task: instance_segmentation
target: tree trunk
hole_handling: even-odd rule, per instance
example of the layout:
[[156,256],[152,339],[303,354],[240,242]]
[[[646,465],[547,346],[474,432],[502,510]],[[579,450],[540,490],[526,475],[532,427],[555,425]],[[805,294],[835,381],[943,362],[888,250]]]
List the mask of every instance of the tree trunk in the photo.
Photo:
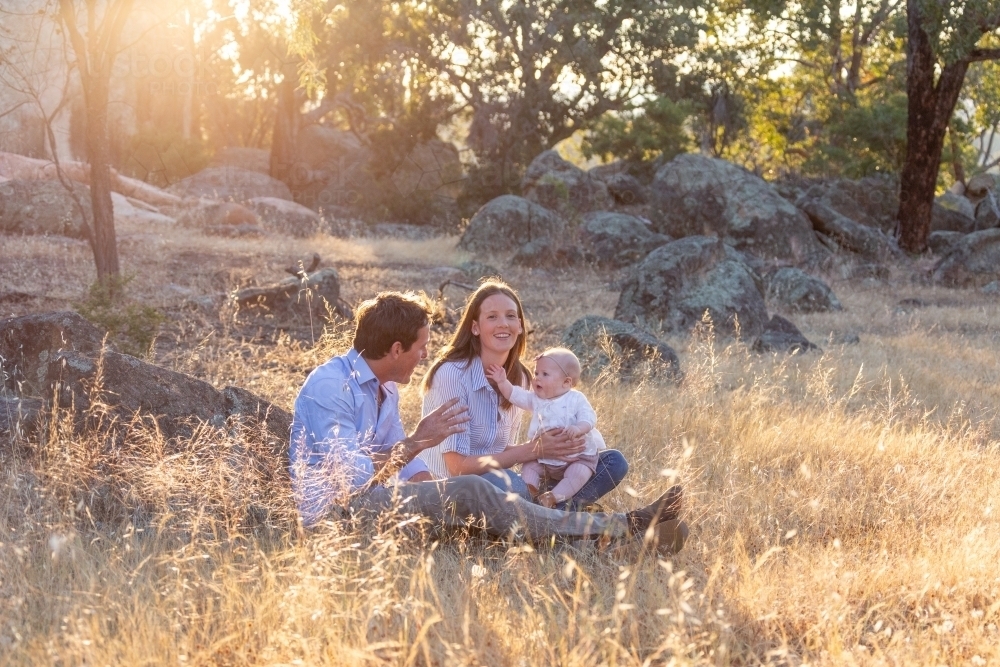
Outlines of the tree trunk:
[[85,85],[87,112],[86,144],[88,161],[90,166],[90,184],[93,218],[93,235],[92,242],[98,281],[113,291],[120,273],[119,260],[117,250],[111,195],[110,148],[107,111],[108,107],[109,86],[108,77],[98,76],[90,79],[89,85]]
[[902,248],[913,253],[922,253],[927,249],[935,192],[946,132],[965,77],[969,61],[961,60],[944,66],[935,85],[935,71],[936,61],[929,38],[922,25],[923,18],[919,0],[908,0],[907,85],[908,106],[906,154],[901,176],[900,191],[900,206],[897,216],[897,234]]
[[950,141],[951,161],[954,180],[962,185],[963,192],[966,185],[966,178],[962,161],[961,150],[958,139],[954,130],[949,126],[948,135]]
[[87,37],[80,32],[73,0],[59,0],[60,17],[76,57],[76,64],[82,85],[86,112],[85,131],[85,145],[90,171],[89,175],[93,217],[93,226],[90,242],[94,254],[98,282],[105,286],[112,296],[120,288],[120,270],[115,231],[111,195],[111,145],[108,124],[108,106],[111,75],[118,52],[118,41],[132,8],[133,0],[117,0],[106,5],[103,20],[98,24],[96,20],[96,3],[87,2]]
[[284,79],[279,85],[274,129],[272,139],[269,167],[271,177],[292,185],[299,120],[299,112],[296,93],[298,81],[294,64],[283,68]]

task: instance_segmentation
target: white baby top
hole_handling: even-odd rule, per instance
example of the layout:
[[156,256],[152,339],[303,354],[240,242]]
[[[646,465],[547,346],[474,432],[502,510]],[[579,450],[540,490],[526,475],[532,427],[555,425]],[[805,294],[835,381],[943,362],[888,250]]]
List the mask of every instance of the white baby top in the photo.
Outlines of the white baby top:
[[[597,420],[596,413],[585,396],[580,392],[572,389],[560,396],[550,399],[542,399],[531,392],[514,386],[510,398],[511,403],[520,408],[530,411],[532,415],[528,430],[528,438],[533,437],[540,430],[571,426],[579,422],[587,422],[593,427]],[[592,428],[585,436],[585,450],[579,455],[595,455],[600,450],[606,449],[605,440],[596,428]],[[566,461],[547,459],[538,459],[541,463],[558,467],[566,465]]]

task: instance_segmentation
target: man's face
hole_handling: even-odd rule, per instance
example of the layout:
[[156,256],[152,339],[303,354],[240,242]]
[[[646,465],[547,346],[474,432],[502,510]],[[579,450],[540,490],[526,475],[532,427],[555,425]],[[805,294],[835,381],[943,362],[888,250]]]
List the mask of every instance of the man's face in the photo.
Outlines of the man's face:
[[428,356],[427,348],[429,340],[429,324],[423,327],[419,330],[417,338],[412,345],[409,350],[402,352],[396,360],[396,366],[395,381],[400,384],[407,384],[410,380],[414,370],[419,363]]

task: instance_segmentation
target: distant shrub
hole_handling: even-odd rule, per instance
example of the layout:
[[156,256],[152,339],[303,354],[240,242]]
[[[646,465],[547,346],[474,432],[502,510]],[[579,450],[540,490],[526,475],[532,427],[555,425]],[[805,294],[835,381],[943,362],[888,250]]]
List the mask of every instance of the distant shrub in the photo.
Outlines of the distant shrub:
[[127,299],[124,294],[124,289],[132,278],[117,278],[109,284],[96,282],[89,289],[87,298],[76,305],[77,311],[87,319],[106,331],[112,343],[123,353],[138,357],[146,354],[151,347],[157,331],[166,317],[152,306],[138,304]]
[[128,139],[124,151],[119,171],[124,175],[142,180],[158,187],[165,187],[202,170],[208,165],[211,155],[209,150],[201,139],[184,139],[177,131],[164,131],[155,128],[142,130]]

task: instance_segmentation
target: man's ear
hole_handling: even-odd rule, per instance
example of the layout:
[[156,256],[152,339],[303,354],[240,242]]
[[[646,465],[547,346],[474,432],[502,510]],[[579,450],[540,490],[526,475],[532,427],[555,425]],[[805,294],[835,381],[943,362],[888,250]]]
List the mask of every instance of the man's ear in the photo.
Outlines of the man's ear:
[[403,347],[401,342],[397,341],[392,344],[390,350],[390,354],[393,359],[397,358],[404,352]]

